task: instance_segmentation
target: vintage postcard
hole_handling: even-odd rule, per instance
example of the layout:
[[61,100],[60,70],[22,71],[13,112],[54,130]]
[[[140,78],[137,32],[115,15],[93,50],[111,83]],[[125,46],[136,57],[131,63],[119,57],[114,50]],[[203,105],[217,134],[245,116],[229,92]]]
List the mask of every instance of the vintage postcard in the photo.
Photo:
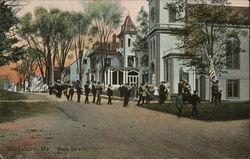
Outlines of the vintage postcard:
[[249,1],[245,0],[0,0],[0,159],[246,159],[250,157],[249,125],[250,105]]

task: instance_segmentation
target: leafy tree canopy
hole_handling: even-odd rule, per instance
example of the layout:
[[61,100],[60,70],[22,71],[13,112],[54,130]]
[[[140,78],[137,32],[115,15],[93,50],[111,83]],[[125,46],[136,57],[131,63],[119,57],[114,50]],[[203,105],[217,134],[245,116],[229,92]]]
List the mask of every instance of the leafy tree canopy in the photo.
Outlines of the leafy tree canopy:
[[189,3],[185,0],[177,0],[176,3],[166,3],[166,9],[174,11],[177,13],[176,19],[179,23],[184,25],[181,27],[174,27],[170,29],[172,34],[178,39],[177,48],[185,54],[182,58],[184,65],[191,67],[195,67],[197,72],[203,74],[207,74],[212,65],[218,74],[225,72],[224,70],[226,63],[226,43],[228,39],[233,36],[236,37],[242,33],[240,29],[235,27],[245,23],[244,19],[229,4],[228,0],[211,0],[208,5],[207,0],[197,0],[193,3]]
[[23,54],[22,47],[13,46],[18,42],[18,40],[15,35],[16,24],[18,23],[18,19],[15,14],[15,11],[12,4],[15,1],[6,0],[4,1],[0,1],[0,66],[6,65],[7,64],[11,62],[15,62],[19,60]]

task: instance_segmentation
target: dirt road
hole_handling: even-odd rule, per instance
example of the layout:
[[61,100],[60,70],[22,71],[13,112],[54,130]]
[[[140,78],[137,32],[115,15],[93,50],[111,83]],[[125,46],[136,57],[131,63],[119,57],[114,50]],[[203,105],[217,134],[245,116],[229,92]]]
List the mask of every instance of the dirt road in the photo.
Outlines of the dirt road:
[[173,115],[158,112],[136,107],[134,102],[130,102],[129,107],[123,108],[121,101],[114,101],[114,105],[106,105],[107,101],[103,99],[103,105],[88,104],[67,102],[65,98],[60,99],[50,96],[41,94],[42,99],[46,98],[53,103],[57,111],[50,114],[46,114],[35,117],[18,120],[14,122],[0,124],[0,154],[9,159],[243,159],[247,157],[249,146],[249,121],[245,120],[225,122],[206,122],[182,118],[180,119]]

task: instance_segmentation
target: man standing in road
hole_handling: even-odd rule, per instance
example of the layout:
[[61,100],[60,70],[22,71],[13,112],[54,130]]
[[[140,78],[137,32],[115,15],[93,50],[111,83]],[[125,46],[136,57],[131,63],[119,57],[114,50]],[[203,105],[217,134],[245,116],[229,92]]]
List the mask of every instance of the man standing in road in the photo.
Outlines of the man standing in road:
[[197,108],[197,104],[200,103],[200,99],[197,94],[197,91],[195,90],[193,95],[191,97],[191,101],[190,102],[192,105],[193,106],[192,111],[191,117],[197,116],[198,114]]
[[164,83],[166,82],[162,81],[160,86],[159,89],[159,96],[160,100],[159,98],[159,104],[163,104],[164,103],[166,98],[166,96],[165,92],[166,94],[165,89],[166,89],[164,85]]
[[96,95],[96,81],[94,81],[92,85],[92,89],[93,99],[92,103],[95,103]]
[[108,103],[108,104],[112,105],[112,101],[113,91],[111,85],[109,85],[107,89]]
[[128,105],[130,95],[130,92],[131,88],[128,83],[124,86],[123,90],[124,100],[123,107],[129,106]]
[[77,102],[80,103],[81,96],[82,92],[82,89],[80,85],[78,85],[76,86],[77,96]]
[[86,98],[85,99],[85,104],[89,104],[89,99],[88,98],[90,91],[89,85],[89,81],[87,81],[84,87],[85,91]]
[[142,97],[143,93],[143,88],[144,84],[142,82],[140,87],[139,88],[139,92],[138,90],[139,94],[139,99],[137,103],[137,106],[141,105],[141,103],[143,96]]

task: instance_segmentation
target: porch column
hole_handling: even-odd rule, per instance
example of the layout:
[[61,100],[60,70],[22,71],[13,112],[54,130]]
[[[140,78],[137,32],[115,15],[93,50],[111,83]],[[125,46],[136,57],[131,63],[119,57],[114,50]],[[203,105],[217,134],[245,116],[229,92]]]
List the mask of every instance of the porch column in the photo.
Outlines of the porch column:
[[123,84],[127,83],[126,82],[126,74],[124,69],[123,71]]
[[110,83],[111,86],[113,82],[113,70],[111,70]]
[[117,72],[117,85],[119,85],[119,69]]
[[104,75],[104,80],[105,86],[107,84],[107,80],[106,76],[107,70],[105,70]]
[[110,82],[110,69],[108,69],[108,76],[107,83],[109,86]]

